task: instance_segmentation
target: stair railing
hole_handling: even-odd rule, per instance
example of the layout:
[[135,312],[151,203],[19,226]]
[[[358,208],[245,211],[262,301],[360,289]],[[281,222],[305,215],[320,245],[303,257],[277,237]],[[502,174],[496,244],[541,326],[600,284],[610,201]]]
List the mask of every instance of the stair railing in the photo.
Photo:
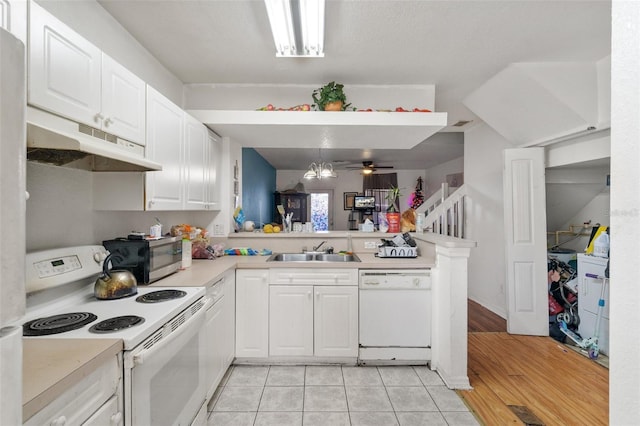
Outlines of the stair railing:
[[[425,212],[425,219],[423,222],[424,230],[430,232],[460,238],[465,238],[465,227],[464,202],[467,195],[467,188],[464,184],[449,195],[447,183],[443,183],[441,189],[433,195],[421,206],[417,210],[418,213]],[[423,210],[423,205],[428,204]]]

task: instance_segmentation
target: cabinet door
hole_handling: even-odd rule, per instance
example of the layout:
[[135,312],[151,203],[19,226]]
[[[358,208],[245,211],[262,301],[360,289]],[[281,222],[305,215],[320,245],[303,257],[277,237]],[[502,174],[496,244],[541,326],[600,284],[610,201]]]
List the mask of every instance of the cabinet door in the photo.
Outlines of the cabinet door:
[[284,286],[272,285],[269,289],[269,356],[313,356],[313,286]]
[[27,40],[26,34],[27,22],[27,2],[24,0],[0,0],[0,26],[10,32],[22,41],[26,46]]
[[208,132],[208,138],[209,142],[207,146],[209,150],[208,156],[207,179],[207,205],[209,210],[221,210],[222,174],[222,152],[223,154],[222,142],[219,136],[211,132]]
[[184,162],[185,190],[185,208],[189,210],[204,210],[206,205],[208,169],[207,171],[208,141],[206,127],[196,119],[185,113],[184,116],[184,151],[185,155]]
[[314,331],[315,356],[352,357],[357,357],[358,353],[358,286],[315,286]]
[[269,290],[267,278],[268,270],[236,270],[236,357],[268,357],[268,350]]
[[91,126],[101,128],[101,51],[67,26],[34,2],[30,2],[30,14],[29,77],[28,103]]
[[223,360],[224,358],[223,370],[226,371],[233,361],[235,354],[235,294],[236,290],[235,279],[235,271],[231,270],[225,274],[224,289],[224,295],[226,302],[223,308],[223,328],[224,332],[223,349]]
[[102,102],[103,130],[139,144],[145,145],[145,100],[146,83],[107,55],[102,53]]
[[183,111],[151,87],[147,86],[147,157],[162,164],[164,170],[145,173],[146,177],[146,210],[183,210],[183,188],[184,176],[182,172],[183,156]]

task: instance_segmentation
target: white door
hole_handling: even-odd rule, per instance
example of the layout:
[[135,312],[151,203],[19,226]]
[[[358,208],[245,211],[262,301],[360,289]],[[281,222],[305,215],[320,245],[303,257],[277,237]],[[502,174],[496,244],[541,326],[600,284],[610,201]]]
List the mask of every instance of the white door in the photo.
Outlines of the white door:
[[268,275],[268,270],[236,270],[236,357],[254,357],[263,358],[268,356],[269,288],[267,279]]
[[504,164],[504,210],[506,263],[507,329],[509,333],[531,335],[548,335],[547,261],[546,254],[545,170],[544,165],[544,148],[539,148],[506,149],[503,154]]
[[282,286],[272,285],[269,289],[269,356],[313,356],[313,326],[314,322],[313,311],[314,307],[313,300],[313,286]]
[[146,210],[183,210],[183,188],[184,176],[182,171],[183,157],[183,110],[171,102],[150,86],[147,87],[147,139],[146,154],[148,158],[162,164],[164,170],[145,173],[146,181]]
[[101,108],[101,51],[67,26],[34,2],[29,2],[30,12],[29,75],[28,103],[100,129],[102,123],[100,112]]
[[102,53],[102,102],[103,130],[107,132],[136,143],[143,145],[145,144],[146,123],[145,119],[146,101],[146,85],[144,81],[108,56]]
[[184,162],[185,190],[185,208],[189,210],[204,210],[206,206],[207,187],[206,182],[208,175],[207,165],[208,145],[209,141],[206,127],[196,119],[185,113],[184,116],[184,151],[185,155]]
[[315,286],[314,326],[315,356],[355,357],[358,355],[358,286]]

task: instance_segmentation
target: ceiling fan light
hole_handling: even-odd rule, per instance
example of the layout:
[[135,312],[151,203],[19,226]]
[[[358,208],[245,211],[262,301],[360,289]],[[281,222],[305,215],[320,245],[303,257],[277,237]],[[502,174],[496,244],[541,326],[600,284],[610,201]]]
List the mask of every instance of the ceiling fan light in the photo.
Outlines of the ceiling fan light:
[[365,175],[369,175],[373,173],[373,169],[369,168],[366,168],[362,169],[362,174]]

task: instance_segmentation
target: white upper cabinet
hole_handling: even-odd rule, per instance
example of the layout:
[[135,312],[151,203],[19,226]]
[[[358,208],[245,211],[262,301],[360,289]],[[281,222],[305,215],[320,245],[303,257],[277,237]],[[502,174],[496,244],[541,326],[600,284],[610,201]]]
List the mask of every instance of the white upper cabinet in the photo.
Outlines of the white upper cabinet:
[[209,173],[208,168],[208,150],[209,140],[207,130],[205,126],[194,118],[185,113],[184,128],[184,135],[185,141],[184,145],[185,153],[184,157],[185,193],[185,209],[190,210],[197,210],[206,209],[207,197],[207,181]]
[[94,209],[99,210],[150,210],[171,211],[194,210],[220,210],[220,174],[222,147],[219,137],[208,131],[205,126],[150,86],[146,87],[146,157],[163,165],[163,170],[143,173],[94,173],[93,181],[94,197]]
[[107,55],[102,53],[102,113],[103,119],[102,124],[105,131],[118,135],[125,139],[143,144],[145,143],[145,100],[146,83]]
[[207,185],[207,208],[211,210],[221,210],[222,174],[221,176],[222,164],[222,159],[223,151],[221,138],[217,135],[210,131],[208,131],[208,156],[207,175],[206,179]]
[[146,173],[146,210],[183,210],[184,188],[184,174],[182,168],[184,154],[183,145],[183,110],[171,102],[150,86],[147,89],[147,157],[164,165],[162,171],[150,172]]
[[29,83],[28,102],[33,105],[143,145],[145,141],[145,114],[144,104],[145,82],[104,54],[99,49],[34,2],[30,2]]
[[0,27],[10,32],[26,44],[27,12],[26,0],[0,0]]

